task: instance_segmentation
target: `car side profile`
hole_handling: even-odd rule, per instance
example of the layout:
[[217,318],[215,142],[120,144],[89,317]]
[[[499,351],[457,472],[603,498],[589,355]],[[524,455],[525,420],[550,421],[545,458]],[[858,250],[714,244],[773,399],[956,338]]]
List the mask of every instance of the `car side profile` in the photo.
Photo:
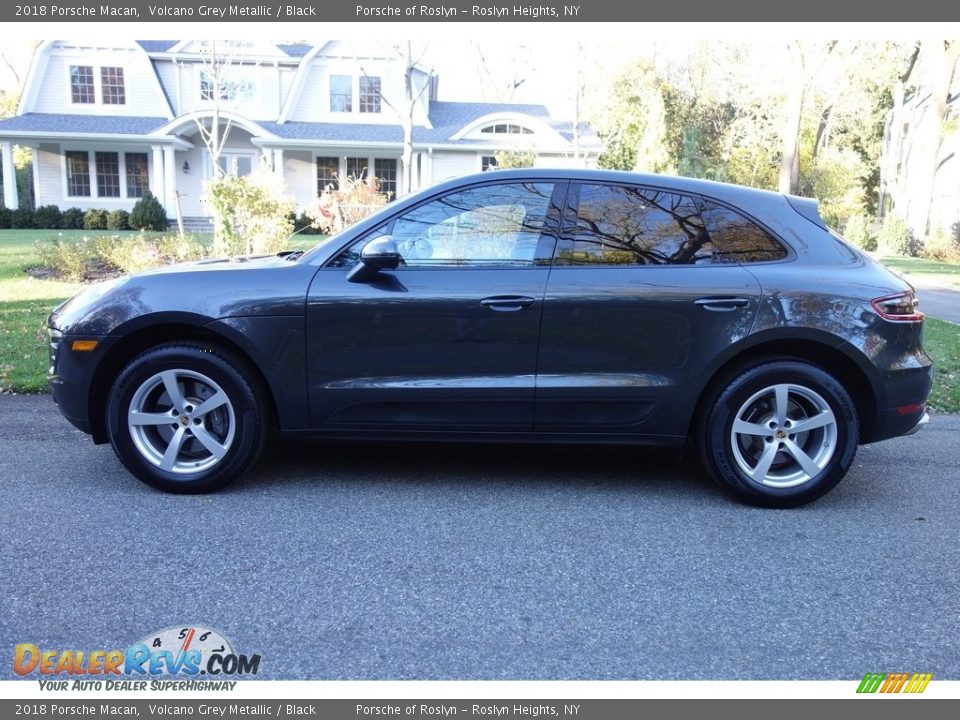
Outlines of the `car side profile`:
[[606,171],[526,169],[484,173],[441,184],[396,202],[304,253],[205,261],[163,268],[90,287],[51,313],[51,390],[63,416],[99,443],[109,442],[130,472],[153,487],[172,492],[203,492],[224,486],[254,464],[272,426],[285,434],[328,439],[591,443],[696,448],[705,467],[722,486],[750,504],[783,508],[813,501],[834,487],[850,468],[858,445],[912,433],[924,424],[933,366],[922,347],[923,321],[912,287],[828,230],[812,200],[703,180]]

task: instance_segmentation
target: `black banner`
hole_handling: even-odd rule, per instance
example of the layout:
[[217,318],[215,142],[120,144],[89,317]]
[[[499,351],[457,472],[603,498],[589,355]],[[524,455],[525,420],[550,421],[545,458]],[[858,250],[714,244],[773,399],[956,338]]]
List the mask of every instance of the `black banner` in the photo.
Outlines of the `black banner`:
[[819,0],[802,3],[772,3],[760,0],[695,1],[682,3],[625,3],[620,0],[570,0],[564,3],[485,0],[478,2],[418,2],[383,0],[304,0],[249,2],[230,0],[183,0],[168,2],[160,0],[59,0],[54,2],[4,4],[0,9],[0,22],[247,22],[470,22],[622,22],[687,21],[716,22],[783,21],[796,22],[822,20],[833,22],[939,22],[960,20],[960,3],[945,3],[938,0],[920,0],[910,3],[841,4]]

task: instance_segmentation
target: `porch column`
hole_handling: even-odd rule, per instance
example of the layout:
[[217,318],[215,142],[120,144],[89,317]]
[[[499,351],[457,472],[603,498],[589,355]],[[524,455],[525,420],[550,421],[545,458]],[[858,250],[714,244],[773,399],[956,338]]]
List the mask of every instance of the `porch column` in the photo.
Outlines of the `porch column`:
[[18,198],[15,169],[13,160],[12,143],[8,141],[2,141],[0,144],[0,152],[2,152],[2,175],[4,191],[4,206],[10,209],[16,209],[18,206]]
[[284,170],[283,166],[284,158],[284,150],[277,148],[273,150],[273,168],[276,175],[282,179],[284,175]]
[[40,189],[40,170],[39,166],[40,158],[40,151],[39,146],[31,146],[32,160],[32,173],[33,195],[34,207],[41,206]]
[[428,148],[428,151],[424,158],[425,162],[422,169],[421,187],[426,187],[434,183],[433,170],[433,148]]
[[174,147],[163,147],[164,173],[164,205],[168,218],[172,218],[176,216],[176,203],[175,199],[176,183],[176,177],[175,152]]
[[155,145],[151,147],[152,153],[149,178],[149,184],[151,192],[161,203],[165,202],[162,146]]

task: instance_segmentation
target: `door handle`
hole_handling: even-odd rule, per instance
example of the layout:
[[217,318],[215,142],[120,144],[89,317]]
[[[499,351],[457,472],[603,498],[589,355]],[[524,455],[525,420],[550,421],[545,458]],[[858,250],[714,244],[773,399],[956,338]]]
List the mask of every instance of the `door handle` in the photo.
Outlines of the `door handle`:
[[494,296],[486,298],[480,301],[481,305],[497,312],[516,312],[532,305],[536,302],[535,298],[524,296],[514,296]]
[[713,312],[730,312],[747,306],[749,302],[748,298],[736,297],[717,297],[715,298],[702,298],[695,301],[694,304],[706,310]]

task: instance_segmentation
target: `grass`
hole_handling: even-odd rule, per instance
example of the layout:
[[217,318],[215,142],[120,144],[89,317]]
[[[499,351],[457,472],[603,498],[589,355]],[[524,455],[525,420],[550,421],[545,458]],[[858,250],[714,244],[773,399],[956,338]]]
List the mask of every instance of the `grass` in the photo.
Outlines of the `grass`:
[[[83,284],[30,277],[24,271],[27,267],[38,265],[40,261],[34,242],[55,237],[59,231],[25,230],[0,230],[0,391],[35,392],[45,391],[48,354],[45,320],[52,308],[81,289]],[[925,347],[936,363],[934,386],[930,399],[930,406],[940,411],[960,412],[960,325],[928,317],[925,327]],[[907,265],[928,268],[939,274],[943,267],[952,268],[956,283],[960,286],[960,267],[911,258],[894,258]],[[299,235],[290,244],[295,249],[304,249],[314,246],[320,237]],[[64,239],[79,238],[91,235],[91,231],[62,231]]]
[[960,412],[960,325],[928,317],[925,322],[924,333],[924,348],[935,361],[935,377],[928,405],[937,410],[951,412]]
[[960,265],[952,264],[929,259],[897,256],[885,256],[879,258],[879,261],[891,268],[905,274],[926,278],[934,282],[960,289]]

